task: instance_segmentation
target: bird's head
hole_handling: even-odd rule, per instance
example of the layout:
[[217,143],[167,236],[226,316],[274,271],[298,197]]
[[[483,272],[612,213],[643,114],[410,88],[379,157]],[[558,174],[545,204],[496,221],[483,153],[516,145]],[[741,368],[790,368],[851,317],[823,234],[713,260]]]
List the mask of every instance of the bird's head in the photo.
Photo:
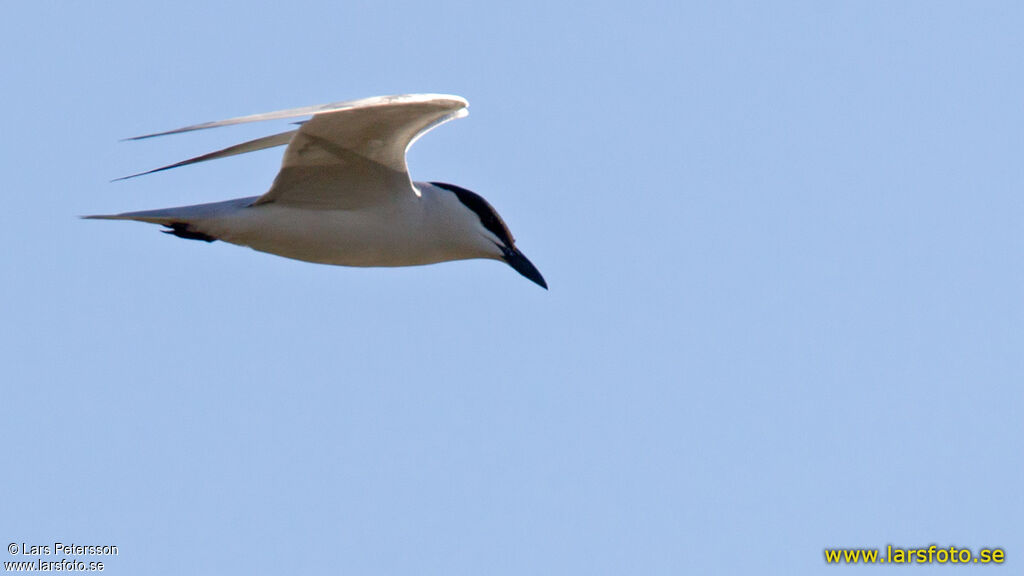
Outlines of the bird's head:
[[479,223],[479,231],[493,247],[488,250],[488,257],[504,261],[523,276],[545,289],[549,288],[543,277],[537,268],[515,247],[514,240],[507,226],[495,210],[484,198],[473,192],[455,185],[436,182],[430,182],[434,186],[454,194],[460,204],[475,216]]

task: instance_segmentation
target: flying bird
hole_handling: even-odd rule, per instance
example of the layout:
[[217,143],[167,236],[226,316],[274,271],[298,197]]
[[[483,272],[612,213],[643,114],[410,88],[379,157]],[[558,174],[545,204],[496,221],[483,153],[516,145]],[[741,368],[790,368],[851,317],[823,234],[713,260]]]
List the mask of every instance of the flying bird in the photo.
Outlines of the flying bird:
[[268,191],[262,195],[197,205],[106,215],[85,216],[90,219],[130,220],[159,224],[176,237],[211,242],[218,240],[293,259],[340,266],[377,267],[412,266],[475,258],[500,260],[546,290],[548,286],[538,269],[519,251],[506,224],[492,206],[479,195],[459,186],[438,182],[413,182],[408,173],[405,152],[416,139],[437,125],[467,115],[467,101],[454,95],[417,94],[376,97],[232,118],[128,139],[134,140],[250,122],[311,116],[296,129],[257,139],[122,179],[287,144],[279,171]]

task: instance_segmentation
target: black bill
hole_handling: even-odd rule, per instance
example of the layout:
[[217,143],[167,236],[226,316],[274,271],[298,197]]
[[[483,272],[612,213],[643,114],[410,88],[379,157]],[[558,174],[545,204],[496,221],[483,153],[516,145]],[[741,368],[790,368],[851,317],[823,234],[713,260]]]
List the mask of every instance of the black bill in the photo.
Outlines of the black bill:
[[504,260],[513,268],[522,275],[545,289],[549,289],[543,277],[537,268],[517,249],[513,248],[504,250]]

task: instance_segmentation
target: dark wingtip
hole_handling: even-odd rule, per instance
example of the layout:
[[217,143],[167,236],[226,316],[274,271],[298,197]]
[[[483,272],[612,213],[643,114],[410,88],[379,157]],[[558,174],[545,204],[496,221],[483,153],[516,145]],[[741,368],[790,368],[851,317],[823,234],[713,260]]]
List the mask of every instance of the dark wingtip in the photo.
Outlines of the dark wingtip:
[[157,137],[174,133],[176,131],[166,131],[163,132],[148,134],[137,136],[122,138],[117,141],[119,142],[123,142],[138,141]]
[[120,177],[110,180],[111,183],[133,179],[142,176],[157,173],[187,164],[187,162],[175,163],[177,164],[162,167],[138,173],[122,177]]

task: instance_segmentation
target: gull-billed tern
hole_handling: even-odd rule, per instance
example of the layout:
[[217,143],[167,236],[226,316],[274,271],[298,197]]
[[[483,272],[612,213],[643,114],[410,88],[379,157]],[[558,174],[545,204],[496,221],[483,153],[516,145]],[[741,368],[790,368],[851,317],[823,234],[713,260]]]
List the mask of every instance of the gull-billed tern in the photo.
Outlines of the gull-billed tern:
[[367,267],[415,266],[455,260],[480,258],[504,261],[526,278],[547,289],[547,283],[534,265],[517,249],[509,229],[493,207],[479,195],[458,186],[437,182],[413,182],[407,172],[406,150],[418,137],[443,122],[466,115],[468,103],[458,96],[419,94],[376,97],[246,116],[137,137],[132,140],[250,122],[309,116],[297,129],[253,140],[134,176],[287,144],[281,168],[269,190],[264,195],[190,206],[85,217],[95,219],[132,220],[164,225],[174,236],[211,242],[218,240],[293,259],[333,265]]

